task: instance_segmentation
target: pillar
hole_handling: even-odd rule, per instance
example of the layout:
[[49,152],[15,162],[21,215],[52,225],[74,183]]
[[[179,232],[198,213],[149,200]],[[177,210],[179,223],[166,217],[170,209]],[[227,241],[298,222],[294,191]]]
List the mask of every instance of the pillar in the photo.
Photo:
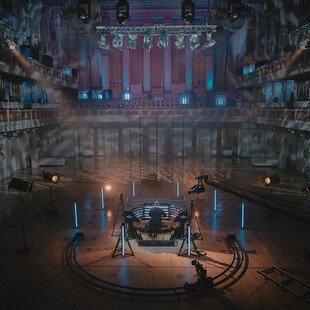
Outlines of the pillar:
[[171,92],[172,88],[171,89],[172,81],[172,55],[171,36],[168,36],[168,45],[164,53],[164,92]]
[[185,91],[187,92],[191,92],[193,89],[193,53],[194,52],[190,51],[190,45],[189,36],[186,36],[185,41],[185,49],[186,47],[185,56]]
[[122,61],[122,89],[123,91],[128,90],[130,90],[130,83],[129,64],[129,55],[128,40],[128,36],[124,36],[123,38],[123,42]]
[[151,67],[150,56],[150,52],[145,49],[143,49],[143,92],[151,92]]

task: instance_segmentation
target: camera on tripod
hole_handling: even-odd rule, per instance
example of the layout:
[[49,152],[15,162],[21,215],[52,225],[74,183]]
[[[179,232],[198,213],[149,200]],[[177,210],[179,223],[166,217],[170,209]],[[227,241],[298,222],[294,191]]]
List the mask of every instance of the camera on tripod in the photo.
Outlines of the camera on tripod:
[[207,183],[208,179],[208,175],[200,175],[195,178],[196,181],[197,179],[197,184],[192,187],[188,192],[188,194],[199,194],[205,191],[206,189],[204,185],[203,186],[203,182]]

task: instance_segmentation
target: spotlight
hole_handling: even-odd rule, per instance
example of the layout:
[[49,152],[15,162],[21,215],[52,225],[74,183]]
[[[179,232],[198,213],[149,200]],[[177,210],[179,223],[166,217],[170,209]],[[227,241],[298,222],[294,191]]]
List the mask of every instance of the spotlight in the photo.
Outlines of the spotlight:
[[97,42],[100,48],[107,50],[111,49],[110,48],[110,47],[106,41],[106,37],[103,35],[101,35],[101,39],[98,41]]
[[17,45],[16,44],[15,42],[8,39],[5,40],[5,45],[9,50],[13,51],[15,50]]
[[158,37],[158,39],[157,46],[163,50],[165,50],[167,48],[168,44],[168,38],[166,33],[160,33]]
[[199,41],[198,34],[191,34],[190,37],[190,50],[192,51],[199,47],[200,43],[199,45]]
[[187,23],[193,23],[195,16],[195,4],[190,0],[185,0],[182,2],[181,15],[182,19]]
[[142,48],[148,49],[146,50],[150,51],[153,45],[153,39],[152,35],[148,34],[145,34],[143,38],[143,41]]
[[52,184],[57,184],[60,180],[60,174],[58,173],[54,174],[44,171],[43,172],[43,180],[49,182],[54,183]]
[[206,42],[203,47],[204,48],[209,48],[215,45],[216,41],[212,38],[212,33],[206,33]]
[[112,186],[108,184],[108,185],[105,186],[105,190],[107,191],[111,191],[112,187]]
[[119,23],[120,24],[124,24],[129,18],[129,4],[127,0],[121,0],[117,2],[116,7],[116,18]]
[[128,101],[132,100],[132,92],[128,90],[127,91],[123,91],[122,94],[122,98],[124,101]]
[[9,183],[8,186],[8,190],[14,189],[20,192],[27,192],[31,193],[31,192],[33,188],[33,182],[30,183],[27,181],[13,177]]
[[181,49],[185,47],[185,38],[183,34],[179,34],[177,36],[176,34],[175,46],[178,48],[176,49]]
[[84,23],[88,23],[91,16],[91,1],[89,0],[79,0],[78,3],[78,16]]
[[138,36],[135,34],[129,34],[128,37],[128,48],[133,49],[135,49],[136,48]]
[[269,186],[273,184],[279,183],[280,181],[280,179],[279,174],[276,174],[272,176],[266,176],[262,178],[262,184],[263,182],[265,186]]
[[121,51],[123,48],[123,35],[119,33],[118,33],[116,34],[115,35],[115,36],[112,42],[113,47],[116,48],[120,49]]

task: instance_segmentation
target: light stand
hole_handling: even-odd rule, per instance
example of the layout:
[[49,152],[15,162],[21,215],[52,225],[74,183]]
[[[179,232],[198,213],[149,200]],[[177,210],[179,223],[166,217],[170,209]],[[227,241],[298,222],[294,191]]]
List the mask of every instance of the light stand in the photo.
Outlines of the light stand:
[[[27,239],[25,230],[26,228],[25,214],[24,203],[23,199],[22,192],[31,192],[33,187],[33,181],[32,183],[19,179],[13,177],[10,182],[8,186],[9,194],[11,189],[17,190],[18,192],[18,197],[20,201],[21,209],[21,226],[23,243],[23,247],[16,250],[16,254],[23,255],[29,252],[30,249],[33,249],[33,247],[29,247],[27,243]],[[11,195],[15,197],[17,196]]]
[[[134,253],[131,247],[126,230],[124,221],[121,225],[121,233],[118,237],[118,239],[115,247],[113,251],[111,256],[114,257],[121,255],[123,259],[126,255],[134,256]],[[126,253],[125,250],[125,243],[126,241],[130,250],[130,253]]]
[[[198,256],[199,257],[201,256],[199,251],[198,250],[194,240],[193,233],[192,235],[190,223],[188,223],[186,229],[186,233],[183,239],[180,249],[178,253],[178,256],[188,256],[190,257],[194,251],[194,255]],[[187,247],[187,251],[182,253],[182,252],[185,242],[186,242]],[[191,243],[193,246],[193,252],[191,249]]]
[[53,196],[53,185],[58,183],[60,180],[60,174],[58,173],[54,174],[48,173],[50,172],[43,171],[43,180],[45,181],[50,183],[49,188],[50,186],[50,209],[45,210],[47,216],[48,215],[56,215],[58,214],[58,210],[54,203]]
[[123,200],[123,195],[121,192],[119,195],[119,202],[117,210],[114,221],[111,236],[115,236],[114,233],[116,224],[120,209],[121,209],[122,213],[123,216],[125,213],[125,208]]

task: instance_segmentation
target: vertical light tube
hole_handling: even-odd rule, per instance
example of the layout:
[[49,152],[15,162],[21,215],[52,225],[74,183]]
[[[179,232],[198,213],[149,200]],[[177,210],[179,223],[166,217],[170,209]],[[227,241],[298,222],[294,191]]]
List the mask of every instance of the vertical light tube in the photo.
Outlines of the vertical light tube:
[[179,197],[180,195],[180,185],[178,181],[176,184],[176,196]]
[[217,209],[217,192],[218,191],[214,190],[214,210],[216,213]]
[[74,209],[75,223],[75,228],[78,228],[78,215],[77,208],[77,204],[75,201],[74,205]]
[[135,182],[132,182],[132,197],[135,197]]
[[241,205],[241,227],[243,230],[244,226],[245,212],[245,207],[243,202]]
[[125,224],[123,223],[121,227],[121,245],[122,255],[122,259],[125,255]]
[[189,224],[187,227],[187,255],[190,256],[191,256],[191,227]]
[[104,191],[102,187],[101,189],[101,202],[102,210],[104,210]]

